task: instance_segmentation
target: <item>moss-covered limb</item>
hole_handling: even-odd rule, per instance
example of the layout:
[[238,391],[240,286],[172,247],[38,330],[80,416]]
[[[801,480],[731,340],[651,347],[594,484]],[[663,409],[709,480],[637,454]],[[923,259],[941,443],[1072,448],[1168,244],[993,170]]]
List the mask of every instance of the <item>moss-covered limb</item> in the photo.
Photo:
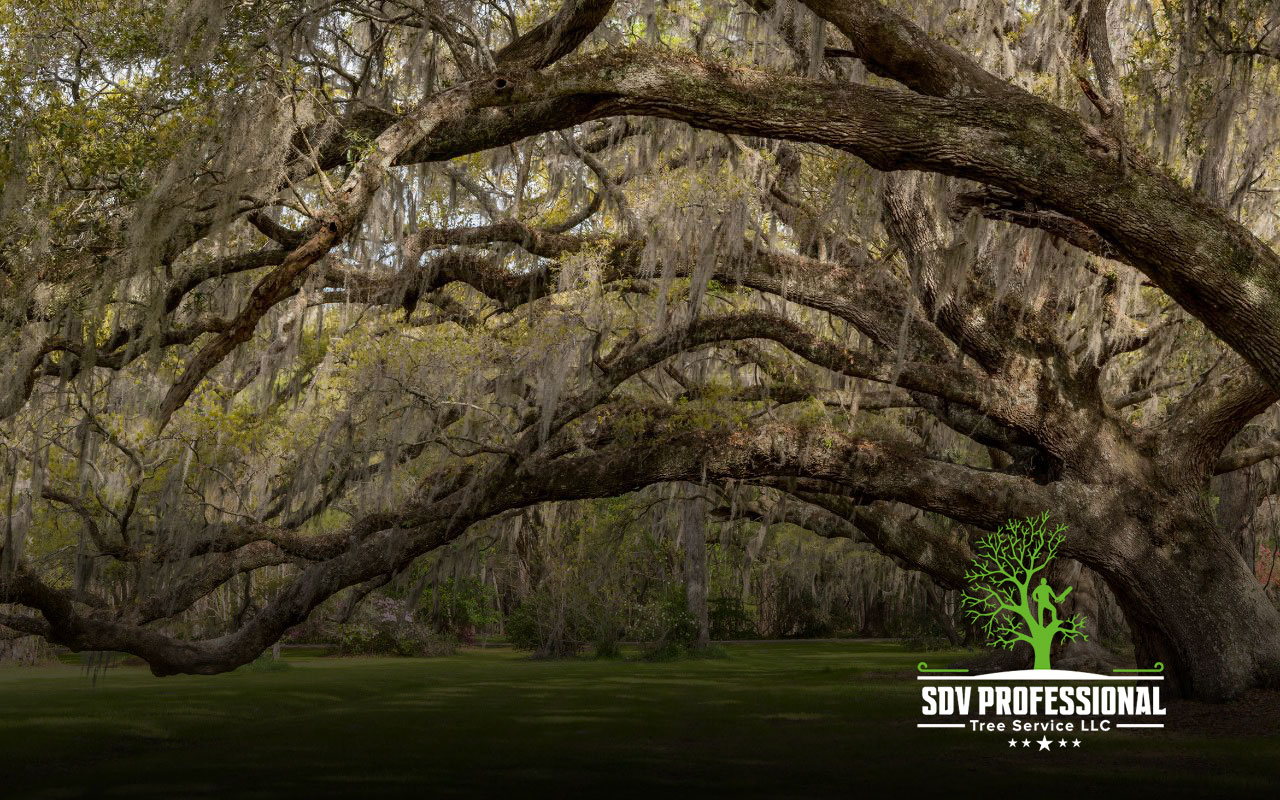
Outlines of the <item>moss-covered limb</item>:
[[993,374],[1005,372],[1010,360],[1020,358],[1035,361],[1045,358],[1068,359],[1066,348],[1049,326],[1012,294],[1001,292],[982,267],[968,269],[962,290],[942,286],[945,271],[944,256],[951,242],[944,238],[940,215],[932,202],[915,182],[891,176],[886,181],[882,196],[883,220],[891,239],[903,254],[909,266],[913,287],[927,314],[960,349]]
[[594,453],[566,456],[520,479],[511,489],[518,494],[610,496],[628,491],[648,483],[672,480],[769,479],[772,486],[789,477],[823,482],[844,496],[898,501],[977,525],[994,525],[993,508],[1030,508],[1048,499],[1047,490],[1026,479],[925,458],[902,444],[854,436],[826,427],[803,428],[783,423],[771,423],[730,431],[665,430],[659,419],[645,433]]
[[[932,96],[953,96],[971,93],[999,93],[1017,91],[1014,87],[982,68],[968,56],[930,36],[909,20],[873,0],[802,0],[803,4],[846,36],[851,43],[851,55],[862,60],[871,73],[894,80],[915,91]],[[768,0],[753,5],[773,5]]]
[[139,626],[173,617],[189,609],[199,601],[238,576],[249,574],[260,568],[293,563],[296,557],[266,541],[258,541],[229,552],[209,556],[186,566],[189,571],[185,578],[143,597],[133,606],[123,609],[117,618],[124,624]]
[[[927,574],[940,586],[950,589],[964,589],[964,571],[971,557],[966,538],[940,528],[902,506],[883,501],[860,502],[849,496],[829,493],[835,486],[813,487],[811,481],[768,479],[757,482],[762,490],[750,496],[716,494],[719,505],[713,513],[723,519],[750,520],[767,525],[783,523],[801,528],[823,538],[844,538],[863,543],[890,557],[903,568]],[[825,492],[811,490],[821,487]]]
[[323,289],[328,292],[342,292],[341,297],[345,302],[357,304],[403,306],[410,315],[421,298],[453,282],[465,283],[492,300],[505,310],[512,310],[534,299],[547,296],[550,291],[548,270],[534,270],[526,274],[516,273],[504,267],[498,258],[467,248],[459,248],[439,253],[418,268],[394,272],[372,273],[331,264],[323,273]]
[[[954,352],[925,314],[912,311],[914,301],[902,286],[888,279],[881,271],[838,264],[761,249],[750,266],[713,272],[712,279],[773,294],[847,320],[889,354],[898,348],[904,318],[909,321],[906,381],[932,401],[923,406],[965,435],[977,432],[981,440],[1022,455],[1021,460],[1029,463],[1034,459],[1023,452],[1035,441],[974,409],[977,394],[955,395],[950,386],[920,380],[928,371],[923,364],[951,362]],[[552,235],[514,219],[488,225],[451,230],[424,230],[415,237],[426,244],[481,244],[491,242],[516,242],[534,254],[553,257],[591,247],[602,248],[607,255],[607,280],[639,276],[642,241],[600,236]],[[470,285],[508,309],[546,295],[551,289],[550,267],[516,275],[484,259],[455,250],[446,252],[428,270],[434,287],[456,280]],[[389,278],[367,288],[389,303],[403,293],[403,278]],[[1036,325],[1035,319],[1024,314],[991,314],[986,316],[1018,328]],[[686,347],[698,346],[704,333],[722,322],[712,319],[683,342]],[[811,339],[796,324],[788,324],[784,333],[797,343]],[[690,275],[693,267],[677,266],[672,273],[678,276]],[[863,364],[860,377],[881,375]],[[1025,377],[1036,374],[1035,369],[1008,373]],[[1006,376],[997,373],[983,380],[1001,382]],[[964,328],[951,333],[964,343]],[[743,318],[744,332],[753,324]],[[772,335],[784,335],[780,327]]]
[[964,574],[971,558],[967,536],[943,530],[919,516],[917,512],[889,501],[873,500],[845,493],[841,486],[803,480],[770,480],[766,483],[827,512],[851,525],[880,551],[892,556],[907,568],[926,573],[941,586],[952,589],[965,588]]
[[866,538],[851,521],[827,509],[781,491],[768,488],[762,488],[749,494],[716,492],[712,495],[715,503],[711,510],[711,516],[725,522],[743,520],[759,523],[766,526],[784,524],[804,529],[824,538],[845,538],[857,542],[867,542]]
[[561,66],[545,74],[522,76],[493,99],[516,105],[559,97],[568,107],[588,97],[598,101],[591,115],[644,114],[677,119],[699,128],[823,144],[853,153],[880,170],[918,169],[981,181],[1080,222],[1098,233],[1120,259],[1137,267],[1249,361],[1273,383],[1280,384],[1280,258],[1238,222],[1170,177],[1161,167],[1135,155],[1122,167],[1115,145],[1080,118],[1023,92],[941,98],[867,86],[825,83],[710,62],[691,56],[636,49],[614,51]]
[[[1026,480],[932,460],[896,444],[850,436],[832,428],[800,428],[778,423],[744,429],[697,431],[677,429],[586,455],[570,454],[542,464],[536,459],[519,466],[497,464],[472,482],[433,501],[416,501],[411,512],[356,524],[339,555],[310,565],[256,616],[234,632],[214,639],[189,642],[112,616],[81,612],[72,601],[23,568],[0,580],[0,587],[11,601],[39,610],[48,622],[47,638],[73,648],[123,650],[145,658],[157,674],[224,672],[249,661],[324,600],[340,590],[403,567],[413,559],[461,535],[473,523],[511,509],[546,501],[615,496],[654,482],[780,476],[806,477],[838,484],[850,493],[897,500],[980,523],[991,519],[990,509],[1018,508],[1044,502],[1043,489]],[[223,564],[231,573],[279,557],[268,546],[236,554]],[[192,583],[193,594],[203,587]]]
[[[916,299],[882,270],[865,265],[838,263],[760,247],[756,242],[746,241],[743,249],[753,254],[749,263],[715,269],[708,279],[783,297],[791,302],[827,312],[850,323],[879,346],[891,351],[898,346],[904,318],[908,326],[908,341],[913,358],[943,360],[951,358],[955,351],[932,323],[913,312]],[[641,259],[646,245],[642,239],[617,236],[555,233],[511,218],[487,225],[444,230],[424,229],[414,237],[415,247],[424,248],[443,246],[480,246],[497,243],[514,243],[533,255],[553,259],[594,247],[606,256],[606,281],[643,276]],[[441,269],[434,274],[467,283],[502,304],[522,295],[526,301],[544,296],[551,288],[549,264],[528,273],[522,279],[512,275],[500,281],[487,279],[492,267]],[[690,263],[669,266],[671,276],[688,277],[695,271]],[[489,285],[500,286],[500,292],[485,289]]]
[[[552,103],[544,103],[513,111],[478,109],[444,122],[423,139],[396,157],[396,164],[405,164],[441,161],[511,143],[532,135],[565,127],[566,112],[571,116],[575,109]],[[511,41],[494,55],[494,67],[501,72],[540,69],[550,66],[575,50],[599,25],[612,8],[614,0],[567,0],[552,16]],[[321,125],[306,126],[294,134],[294,149],[300,154],[309,152],[311,143],[318,139],[323,142],[314,163],[300,155],[290,166],[290,180],[297,181],[309,176],[316,166],[331,169],[347,163],[355,143],[374,139],[397,121],[395,115],[379,108],[359,108],[344,119],[342,129],[337,135],[317,137]],[[578,112],[585,115],[591,103],[579,104]]]
[[968,406],[949,402],[942,398],[921,392],[913,392],[911,396],[917,405],[923,408],[952,430],[982,445],[1002,451],[1007,456],[1008,464],[1001,467],[1006,471],[1017,474],[1034,475],[1043,479],[1048,477],[1049,464],[1044,452],[1034,436],[1002,424],[988,415]]
[[[1280,399],[1280,393],[1249,367],[1236,353],[1227,352],[1178,403],[1160,429],[1165,458],[1170,465],[1176,467],[1175,476],[1196,486],[1209,474],[1232,471],[1233,460],[1220,458],[1223,451],[1247,423]],[[1243,465],[1249,462],[1252,455],[1235,461]]]
[[[101,343],[92,343],[63,335],[42,336],[38,331],[44,326],[41,321],[29,322],[20,334],[28,345],[23,354],[10,366],[9,391],[0,401],[0,420],[18,412],[33,390],[37,378],[53,376],[68,379],[76,377],[88,366],[117,370],[122,369],[144,355],[154,346],[167,347],[179,344],[189,344],[203,334],[224,330],[228,322],[213,315],[205,314],[188,320],[177,320],[158,331],[150,331],[142,321],[122,327]],[[280,264],[288,253],[281,249],[268,249],[238,254],[195,264],[182,270],[164,290],[162,307],[165,314],[172,315],[191,292],[208,280]],[[63,354],[56,363],[47,357],[55,353]]]
[[1054,211],[1042,209],[1009,192],[983,187],[975,190],[963,192],[955,196],[948,213],[956,218],[960,218],[972,211],[992,220],[1010,223],[1021,227],[1041,230],[1082,250],[1110,259],[1117,257],[1115,252],[1098,233],[1082,223]]
[[290,251],[284,261],[259,281],[244,306],[227,327],[197,353],[166,395],[157,413],[157,424],[162,430],[174,412],[184,404],[201,380],[232,351],[250,338],[259,320],[279,302],[297,291],[299,281],[309,268],[327,254],[358,226],[385,180],[388,170],[403,153],[426,137],[444,120],[458,117],[474,106],[470,84],[464,84],[428,98],[379,135],[369,153],[362,158],[335,192],[302,243]]
[[[49,638],[76,648],[125,650],[146,657],[158,673],[223,671],[245,662],[335,591],[385,573],[461,534],[471,522],[514,508],[549,500],[610,496],[680,474],[686,479],[796,475],[838,482],[852,492],[896,499],[977,519],[1037,490],[1029,481],[930,460],[902,446],[847,436],[837,431],[773,425],[748,430],[696,431],[678,428],[644,439],[645,444],[600,442],[605,449],[585,455],[561,451],[548,461],[499,463],[474,473],[474,480],[429,481],[441,499],[415,498],[394,512],[369,515],[330,535],[301,537],[266,526],[237,526],[202,539],[198,551],[215,555],[205,569],[163,597],[150,599],[125,618],[85,614],[30,575],[6,587],[15,601],[41,610],[50,622]],[[299,557],[315,559],[300,578],[248,625],[227,636],[203,642],[183,642],[139,627],[145,619],[177,611],[226,579],[256,567]],[[598,405],[622,380],[690,346],[737,337],[779,336],[791,328],[782,322],[739,315],[710,321],[700,332],[660,336],[614,355],[601,382],[566,402],[558,424],[564,424]],[[850,354],[811,341],[806,349],[835,367],[859,364]]]
[[518,37],[500,50],[495,56],[494,61],[500,68],[518,66],[537,69],[549,66],[578,48],[582,43],[602,22],[614,5],[614,0],[566,0],[551,17]]
[[[747,240],[743,250],[753,253],[749,263],[716,268],[708,279],[775,295],[846,320],[885,351],[895,351],[900,344],[904,319],[908,327],[906,341],[912,360],[943,362],[952,358],[956,352],[933,323],[919,313],[916,299],[888,274],[884,264],[846,264],[769,249]],[[643,276],[641,259],[646,246],[642,239],[619,236],[555,233],[518,220],[508,219],[487,225],[453,229],[424,229],[413,237],[417,248],[515,243],[532,255],[553,259],[592,248],[602,251],[606,259],[606,282]],[[517,276],[505,271],[501,276],[492,262],[472,263],[457,250],[445,255],[443,265],[427,271],[434,276],[432,287],[447,279],[467,283],[509,310],[517,299],[525,302],[545,296],[552,288],[550,264]],[[695,270],[691,264],[677,264],[663,269],[675,277],[690,277]]]
[[603,403],[623,382],[677,354],[710,345],[755,339],[772,341],[812,363],[838,374],[899,386],[966,405],[1009,425],[1024,425],[1034,418],[1034,411],[1020,405],[1017,394],[1005,391],[994,392],[989,379],[959,365],[912,362],[897,364],[888,359],[857,352],[816,334],[798,322],[776,314],[760,311],[747,311],[705,317],[688,326],[646,337],[619,347],[602,360],[603,372],[587,386],[561,402],[554,418],[542,430],[533,424],[538,414],[531,412],[524,422],[526,429],[516,450],[532,454],[540,440],[564,427]]
[[1213,474],[1222,475],[1249,467],[1264,461],[1280,456],[1280,441],[1273,440],[1249,447],[1243,448],[1220,456],[1213,465]]

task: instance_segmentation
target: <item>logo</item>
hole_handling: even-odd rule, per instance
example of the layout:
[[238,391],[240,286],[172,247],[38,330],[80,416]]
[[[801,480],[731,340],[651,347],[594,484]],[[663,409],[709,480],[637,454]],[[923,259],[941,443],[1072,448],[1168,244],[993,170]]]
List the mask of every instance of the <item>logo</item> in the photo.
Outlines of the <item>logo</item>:
[[1164,724],[1144,720],[1166,714],[1160,698],[1163,664],[1158,662],[1149,668],[1117,669],[1110,675],[1051,668],[1052,646],[1057,642],[1086,641],[1085,617],[1077,613],[1063,619],[1058,607],[1074,589],[1070,586],[1055,591],[1046,574],[1065,538],[1066,525],[1049,528],[1049,511],[1036,517],[1010,521],[977,543],[972,564],[965,576],[969,586],[959,599],[963,613],[986,637],[988,646],[1011,650],[1024,643],[1033,653],[1033,669],[971,675],[966,668],[931,668],[923,661],[918,666],[922,688],[922,715],[937,721],[918,723],[917,728],[956,728],[982,733],[1013,734],[1006,746],[1026,749],[1038,744],[1037,752],[1083,746],[1078,734],[1138,728],[1164,728]]
[[1059,547],[1065,538],[1066,525],[1058,525],[1051,531],[1047,530],[1048,511],[1037,517],[1020,521],[1010,520],[996,532],[979,541],[971,569],[964,574],[971,587],[960,597],[964,614],[981,627],[989,646],[1013,649],[1018,642],[1028,643],[1034,651],[1034,670],[1050,670],[1050,648],[1056,638],[1068,641],[1088,639],[1084,629],[1085,617],[1079,614],[1062,621],[1055,604],[1063,602],[1074,588],[1069,586],[1059,593],[1053,590],[1041,575],[1055,558]]

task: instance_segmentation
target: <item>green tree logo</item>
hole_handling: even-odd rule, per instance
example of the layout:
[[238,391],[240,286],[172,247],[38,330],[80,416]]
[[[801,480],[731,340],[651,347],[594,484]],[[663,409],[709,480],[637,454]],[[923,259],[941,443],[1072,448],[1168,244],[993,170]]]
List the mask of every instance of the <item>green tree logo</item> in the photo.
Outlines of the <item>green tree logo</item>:
[[978,541],[971,569],[964,575],[971,586],[960,598],[965,614],[982,629],[988,640],[988,646],[1011,649],[1020,641],[1029,643],[1034,648],[1034,669],[1050,669],[1050,651],[1056,635],[1067,641],[1088,639],[1082,628],[1086,618],[1078,613],[1065,620],[1060,619],[1055,604],[1063,601],[1074,587],[1068,587],[1060,593],[1054,592],[1044,577],[1037,577],[1053,560],[1064,537],[1065,525],[1057,525],[1051,532],[1047,527],[1049,512],[1020,521],[1010,520],[993,533]]

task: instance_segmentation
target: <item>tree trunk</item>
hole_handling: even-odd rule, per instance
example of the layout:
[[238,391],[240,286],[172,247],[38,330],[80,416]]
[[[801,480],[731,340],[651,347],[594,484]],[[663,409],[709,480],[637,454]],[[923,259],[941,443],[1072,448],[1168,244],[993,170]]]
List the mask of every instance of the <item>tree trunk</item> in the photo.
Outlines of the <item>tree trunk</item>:
[[1213,523],[1207,511],[1194,501],[1149,506],[1103,539],[1101,548],[1081,559],[1102,576],[1116,596],[1133,632],[1138,665],[1144,668],[1161,662],[1174,687],[1183,695],[1212,700],[1227,700],[1254,686],[1280,687],[1280,610],[1270,603],[1233,543]]
[[1110,598],[1101,579],[1077,561],[1063,558],[1056,561],[1049,567],[1049,583],[1060,591],[1070,585],[1074,590],[1058,605],[1060,616],[1065,619],[1079,612],[1085,618],[1084,630],[1088,638],[1058,643],[1053,656],[1054,667],[1061,669],[1105,673],[1120,665],[1120,661],[1101,644],[1102,634],[1108,609],[1114,615],[1114,600]]
[[943,632],[952,647],[960,647],[963,643],[963,639],[955,623],[954,615],[948,604],[948,591],[940,586],[931,578],[926,578],[924,585],[929,611]]
[[697,625],[696,647],[705,648],[709,643],[709,619],[707,591],[706,525],[707,521],[706,501],[700,497],[685,500],[681,512],[681,537],[684,554],[684,574],[687,605]]
[[1218,522],[1228,536],[1235,542],[1251,571],[1256,565],[1259,529],[1266,521],[1257,519],[1260,504],[1270,492],[1271,481],[1261,480],[1250,470],[1239,470],[1215,477],[1211,481],[1211,491],[1220,499],[1215,511]]

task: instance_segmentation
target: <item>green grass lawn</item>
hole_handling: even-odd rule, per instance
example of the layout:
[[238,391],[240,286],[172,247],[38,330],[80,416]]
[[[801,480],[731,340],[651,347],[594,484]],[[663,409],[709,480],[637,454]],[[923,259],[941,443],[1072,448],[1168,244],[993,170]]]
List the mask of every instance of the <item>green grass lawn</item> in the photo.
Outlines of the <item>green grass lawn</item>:
[[0,669],[0,797],[245,797],[529,795],[831,797],[884,796],[886,789],[943,796],[1010,794],[1052,797],[1104,789],[1117,796],[1224,796],[1275,788],[1280,769],[1280,740],[1267,736],[1211,737],[1177,730],[1176,712],[1167,732],[1088,734],[1081,749],[1040,753],[1007,749],[1007,735],[918,730],[919,692],[913,671],[917,660],[943,665],[949,655],[912,653],[893,643],[733,644],[728,658],[658,663],[627,661],[535,661],[508,649],[469,650],[455,657],[426,660],[322,657],[309,653],[289,655],[290,670],[242,670],[221,676],[153,678],[143,667],[112,668],[92,682],[78,666]]

